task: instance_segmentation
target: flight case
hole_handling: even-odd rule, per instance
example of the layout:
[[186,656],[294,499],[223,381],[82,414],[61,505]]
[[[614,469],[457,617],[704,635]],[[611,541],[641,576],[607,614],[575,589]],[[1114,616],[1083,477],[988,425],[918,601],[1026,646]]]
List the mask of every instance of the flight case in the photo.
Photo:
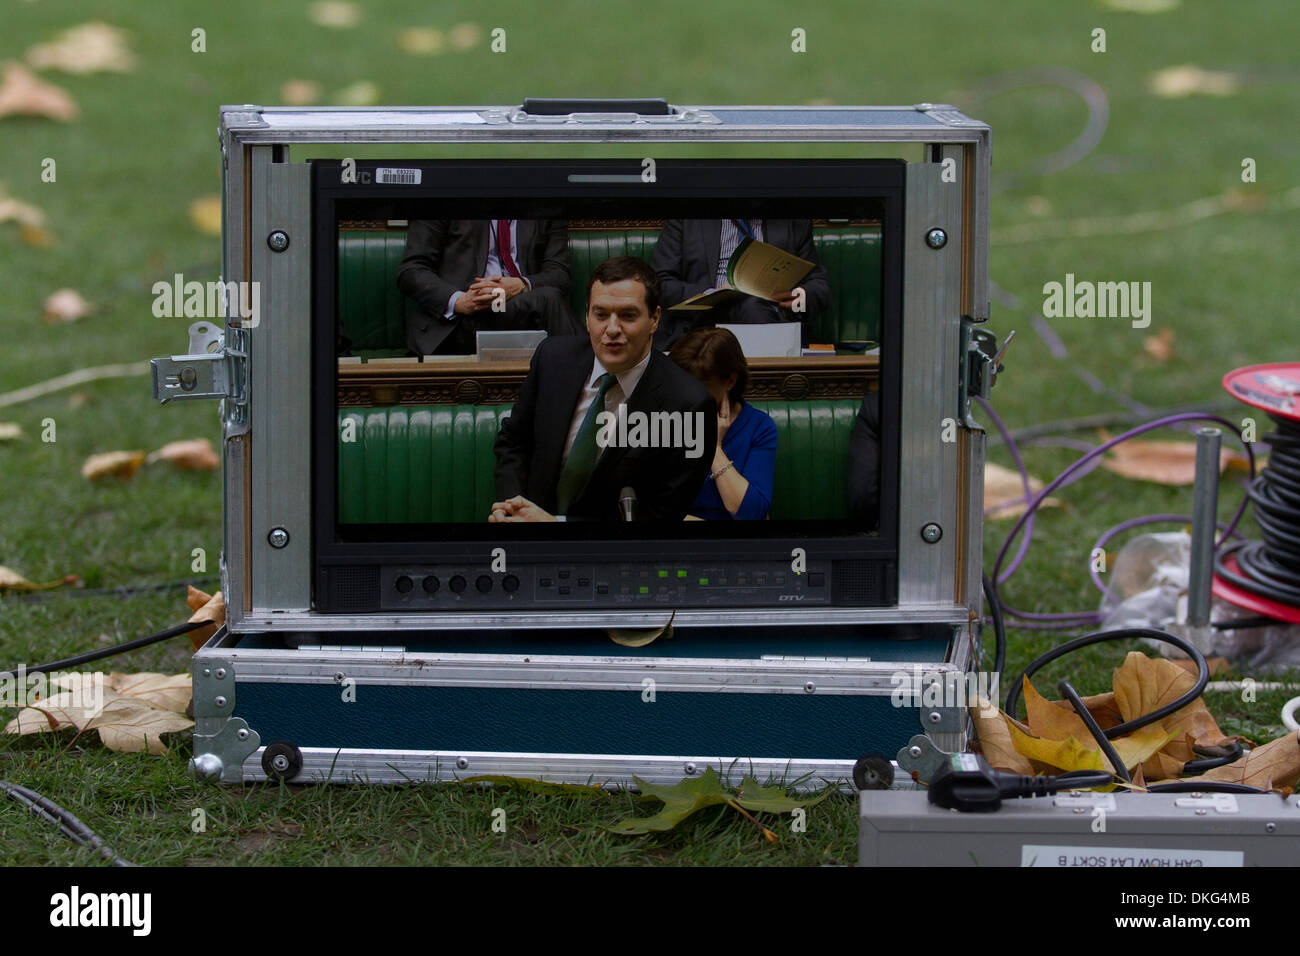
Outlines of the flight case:
[[[153,361],[156,398],[220,398],[224,448],[224,526],[221,576],[228,621],[194,656],[194,771],[229,783],[266,779],[376,783],[506,774],[575,782],[675,781],[705,770],[779,777],[805,787],[846,780],[863,755],[917,752],[917,740],[947,752],[963,748],[968,728],[962,679],[979,668],[984,433],[970,417],[970,396],[987,395],[995,372],[993,337],[979,326],[987,319],[989,128],[950,107],[667,107],[660,116],[635,104],[573,104],[565,109],[486,107],[369,109],[222,107],[223,281],[259,281],[261,314],[254,322],[229,309],[223,329],[196,322],[187,354]],[[853,144],[905,158],[900,424],[898,467],[897,603],[888,607],[638,608],[594,610],[320,613],[313,604],[312,500],[310,317],[313,226],[305,143],[361,150],[380,144],[498,144],[797,144]],[[671,632],[640,648],[610,641],[607,628],[662,628],[671,621]]]

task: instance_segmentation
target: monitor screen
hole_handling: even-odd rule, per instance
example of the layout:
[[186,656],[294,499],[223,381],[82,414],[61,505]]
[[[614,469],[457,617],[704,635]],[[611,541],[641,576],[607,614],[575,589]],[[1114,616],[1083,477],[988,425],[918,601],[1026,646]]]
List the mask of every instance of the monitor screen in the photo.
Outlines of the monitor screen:
[[315,161],[313,310],[315,475],[317,565],[456,560],[498,545],[526,561],[578,553],[606,561],[637,554],[700,554],[714,561],[791,552],[790,542],[816,542],[821,554],[890,560],[896,555],[903,163],[892,160],[780,160],[664,160],[650,167],[630,161]]

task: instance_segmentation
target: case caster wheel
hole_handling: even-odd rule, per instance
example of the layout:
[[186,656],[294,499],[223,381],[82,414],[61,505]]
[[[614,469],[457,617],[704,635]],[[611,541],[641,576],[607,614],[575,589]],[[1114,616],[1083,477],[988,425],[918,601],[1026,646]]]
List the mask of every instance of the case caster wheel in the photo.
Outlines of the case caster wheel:
[[302,768],[303,762],[300,750],[290,742],[281,740],[270,743],[266,746],[261,759],[263,770],[271,781],[290,781],[298,775]]
[[852,775],[854,783],[858,790],[883,790],[892,787],[894,776],[894,768],[889,759],[878,753],[871,753],[861,757],[855,762]]

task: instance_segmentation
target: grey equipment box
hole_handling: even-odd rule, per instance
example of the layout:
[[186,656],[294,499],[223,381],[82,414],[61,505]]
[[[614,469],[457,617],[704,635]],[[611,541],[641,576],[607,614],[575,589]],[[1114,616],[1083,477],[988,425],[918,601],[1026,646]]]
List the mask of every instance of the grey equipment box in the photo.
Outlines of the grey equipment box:
[[[195,770],[231,783],[275,776],[312,780],[403,781],[502,772],[561,780],[674,781],[710,766],[841,780],[867,751],[891,754],[922,733],[948,753],[966,744],[965,700],[897,705],[898,675],[948,685],[979,666],[984,432],[969,416],[971,395],[986,395],[996,372],[987,321],[990,129],[947,105],[886,107],[674,106],[658,117],[616,108],[541,116],[513,107],[294,108],[222,107],[220,121],[223,197],[223,282],[260,284],[260,320],[249,323],[229,308],[223,330],[209,322],[192,325],[188,354],[154,360],[154,397],[221,399],[224,517],[221,581],[228,623],[194,658]],[[625,147],[619,157],[691,145],[730,158],[742,143],[757,151],[798,145],[810,157],[851,146],[856,157],[904,160],[900,393],[897,600],[893,606],[679,607],[674,612],[678,637],[635,650],[612,645],[602,629],[664,626],[669,615],[661,608],[511,610],[489,606],[468,589],[464,609],[323,613],[314,605],[313,558],[313,502],[312,395],[313,197],[310,158],[332,155],[432,157],[498,146],[552,157],[561,148]]]
[[1054,796],[1004,800],[1001,809],[992,813],[960,812],[931,805],[924,791],[863,791],[860,795],[859,866],[960,866],[1113,867],[1295,866],[1300,859],[1300,797],[1269,794],[1189,793],[1061,793]]

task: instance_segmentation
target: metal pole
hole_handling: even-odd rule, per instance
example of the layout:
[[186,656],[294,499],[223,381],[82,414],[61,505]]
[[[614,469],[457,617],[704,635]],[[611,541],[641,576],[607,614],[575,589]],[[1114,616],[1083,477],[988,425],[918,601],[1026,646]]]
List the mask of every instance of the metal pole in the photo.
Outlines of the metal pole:
[[1214,543],[1217,532],[1217,505],[1220,459],[1221,431],[1217,428],[1205,427],[1198,430],[1188,594],[1187,624],[1191,627],[1207,627],[1210,622],[1211,587],[1214,559]]

